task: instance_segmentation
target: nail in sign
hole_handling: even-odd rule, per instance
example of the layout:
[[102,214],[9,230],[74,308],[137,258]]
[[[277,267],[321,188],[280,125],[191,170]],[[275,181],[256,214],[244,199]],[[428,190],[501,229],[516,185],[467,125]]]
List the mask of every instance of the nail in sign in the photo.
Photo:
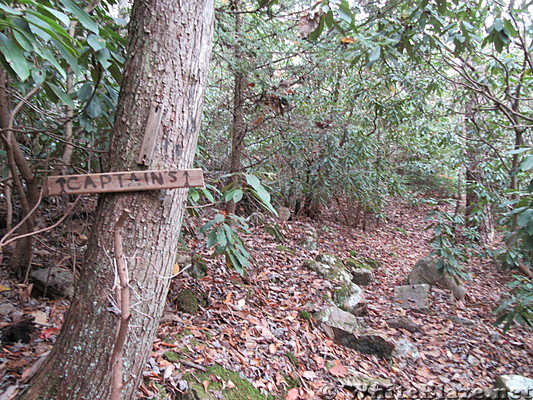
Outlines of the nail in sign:
[[114,192],[139,191],[195,187],[204,187],[202,169],[190,169],[188,170],[164,170],[142,171],[133,171],[80,175],[51,176],[47,178],[44,193],[49,196],[71,194],[80,194]]

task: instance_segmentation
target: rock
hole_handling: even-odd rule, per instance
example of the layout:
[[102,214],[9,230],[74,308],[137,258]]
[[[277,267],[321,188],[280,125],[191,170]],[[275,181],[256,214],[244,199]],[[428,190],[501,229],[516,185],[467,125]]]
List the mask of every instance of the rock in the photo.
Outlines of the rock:
[[418,284],[416,285],[411,285],[399,286],[395,287],[394,294],[394,301],[400,304],[401,307],[407,309],[411,309],[415,311],[424,312],[429,312],[429,299],[428,297],[430,286],[426,284]]
[[[372,393],[376,393],[391,389],[393,385],[391,381],[381,378],[375,378],[357,371],[354,367],[348,367],[348,375],[344,377],[338,377],[337,382],[343,387],[347,388],[354,393],[368,395],[373,398]],[[386,399],[390,397],[382,397]]]
[[320,311],[314,315],[315,319],[325,325],[336,328],[352,333],[360,331],[363,327],[363,323],[362,320],[345,311],[344,311],[337,307],[332,305]]
[[340,266],[340,261],[336,256],[329,254],[320,254],[314,259],[318,262],[334,267]]
[[299,246],[300,246],[304,249],[310,251],[316,251],[318,247],[318,235],[315,229],[314,228],[310,228],[305,231],[303,236],[302,237],[298,242]]
[[183,289],[176,298],[176,301],[178,310],[190,314],[195,314],[199,308],[199,304],[198,300],[194,294],[191,289]]
[[51,266],[53,267],[40,268],[31,272],[30,277],[30,281],[34,284],[34,288],[41,292],[44,295],[54,297],[65,297],[69,299],[72,299],[74,295],[74,277],[71,271],[57,266]]
[[199,254],[195,254],[192,259],[192,264],[189,270],[188,269],[189,274],[192,278],[199,279],[201,279],[208,275],[207,274],[208,269],[207,264]]
[[5,302],[1,304],[0,305],[0,316],[7,316],[12,313],[15,309],[15,307],[9,302]]
[[493,343],[499,342],[501,340],[501,336],[498,332],[492,331],[490,331],[488,336],[490,341]]
[[527,378],[523,376],[519,375],[503,375],[498,377],[494,385],[494,390],[497,392],[506,391],[509,399],[526,399],[531,400],[533,397],[533,379]]
[[366,333],[364,334],[354,334],[349,340],[342,344],[364,354],[376,355],[378,358],[391,359],[396,349],[396,343],[392,340],[381,334]]
[[[319,260],[324,260],[323,256],[318,256],[316,261],[312,260],[306,260],[303,262],[303,266],[318,273],[324,278],[330,280],[335,280],[345,285],[351,283],[351,275],[344,267],[341,263],[332,263],[334,264],[320,262]],[[331,258],[324,259],[327,260],[331,261]],[[326,256],[329,257],[334,257],[332,256]]]
[[420,331],[421,329],[419,325],[418,325],[408,317],[403,316],[401,317],[395,318],[387,320],[387,323],[389,327],[396,329],[403,329],[411,333],[415,333]]
[[412,285],[417,284],[427,284],[432,286],[437,285],[451,290],[455,298],[460,301],[464,301],[466,293],[465,287],[459,282],[459,283],[452,277],[445,273],[440,273],[436,266],[439,258],[428,256],[418,261],[411,272],[408,278],[408,283]]
[[334,298],[333,299],[334,304],[341,309],[354,315],[355,316],[359,316],[367,311],[367,307],[365,298],[363,290],[358,286],[350,282],[348,282],[344,287],[334,290],[333,293]]
[[258,212],[253,212],[247,219],[248,223],[252,226],[260,226],[264,224],[265,220],[265,216],[262,214]]
[[361,320],[349,313],[342,310],[335,306],[330,306],[315,314],[315,318],[321,323],[321,326],[328,337],[336,343],[342,345],[353,341],[354,332],[360,332],[363,328],[363,324]]
[[395,341],[395,348],[393,352],[393,357],[401,359],[411,359],[415,361],[420,357],[420,353],[417,348],[415,344],[412,343],[409,339],[405,338],[401,338]]
[[450,319],[454,323],[466,326],[471,326],[475,325],[475,322],[471,320],[458,316],[451,316]]
[[373,275],[372,271],[365,269],[359,269],[353,270],[352,268],[351,272],[352,278],[352,282],[357,285],[361,285],[365,286],[369,284],[373,281]]
[[284,224],[290,219],[291,215],[291,211],[289,208],[285,207],[280,207],[275,211],[277,211],[279,220],[282,225]]

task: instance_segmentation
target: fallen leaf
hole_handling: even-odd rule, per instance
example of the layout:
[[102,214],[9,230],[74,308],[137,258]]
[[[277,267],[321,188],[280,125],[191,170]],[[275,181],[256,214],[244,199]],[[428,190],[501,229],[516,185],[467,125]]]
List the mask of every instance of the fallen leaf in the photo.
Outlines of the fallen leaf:
[[298,388],[293,388],[288,391],[288,392],[285,399],[288,400],[297,400],[299,397],[299,393]]
[[347,367],[340,363],[341,362],[336,362],[336,365],[332,367],[329,371],[333,376],[338,377],[344,377],[348,375],[348,371]]
[[49,327],[51,328],[47,328],[41,331],[40,338],[44,339],[48,339],[52,336],[56,335],[59,333],[59,329],[54,327]]
[[203,389],[204,387],[204,392],[207,393],[209,384],[210,384],[209,380],[204,380],[202,383]]

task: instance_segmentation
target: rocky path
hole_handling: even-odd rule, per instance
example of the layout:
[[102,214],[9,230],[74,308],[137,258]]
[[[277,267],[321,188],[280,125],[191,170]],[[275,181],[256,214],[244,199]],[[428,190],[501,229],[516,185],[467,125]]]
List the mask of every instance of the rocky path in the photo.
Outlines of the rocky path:
[[[394,299],[394,287],[404,284],[414,263],[431,252],[425,216],[429,210],[428,206],[409,207],[395,201],[388,209],[387,220],[363,232],[325,219],[319,222],[300,220],[289,221],[282,229],[286,240],[280,244],[260,225],[253,227],[251,234],[245,235],[245,242],[255,261],[246,279],[225,266],[222,257],[211,257],[212,249],[206,249],[202,237],[186,236],[189,247],[207,263],[207,274],[201,279],[192,278],[187,271],[173,281],[166,314],[163,319],[139,395],[143,399],[206,398],[246,399],[265,398],[307,399],[326,398],[349,399],[357,396],[354,388],[347,385],[347,379],[364,376],[393,388],[390,397],[421,398],[413,394],[406,396],[403,390],[434,391],[436,399],[445,392],[450,397],[492,386],[498,376],[504,374],[532,376],[533,342],[530,333],[521,328],[513,328],[506,333],[493,326],[494,317],[491,313],[498,301],[507,291],[508,274],[486,260],[472,260],[470,266],[473,280],[466,283],[468,293],[465,304],[450,302],[448,291],[436,288],[431,291],[429,313],[420,313],[403,309]],[[326,279],[321,274],[304,267],[304,260],[314,259],[321,254],[332,254],[342,261],[352,258],[374,264],[373,281],[364,288],[368,312],[359,317],[367,328],[394,341],[405,341],[411,345],[402,357],[389,359],[362,353],[337,343],[328,335],[313,314],[327,307],[338,282]],[[4,325],[13,319],[31,315],[40,322],[28,343],[2,344],[0,357],[1,391],[8,389],[30,374],[36,360],[50,349],[58,332],[67,304],[61,300],[45,302],[28,298],[27,288],[15,286],[3,279],[1,315]],[[205,397],[181,397],[180,390],[195,383]],[[316,250],[304,250],[302,239],[317,233],[318,245]],[[247,393],[237,395],[237,386],[246,386]],[[391,323],[391,319],[409,321],[407,325]],[[198,305],[189,303],[191,293],[198,301]],[[269,393],[271,397],[257,396],[258,391]]]

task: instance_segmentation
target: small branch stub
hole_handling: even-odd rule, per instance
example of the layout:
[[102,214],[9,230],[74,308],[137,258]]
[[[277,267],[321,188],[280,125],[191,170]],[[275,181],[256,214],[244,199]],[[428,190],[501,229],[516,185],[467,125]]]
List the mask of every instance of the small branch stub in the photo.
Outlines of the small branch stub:
[[201,169],[190,169],[186,170],[163,170],[141,171],[129,171],[97,174],[54,176],[48,177],[44,187],[44,194],[48,196],[64,195],[69,194],[81,194],[115,192],[140,191],[181,188],[198,187],[204,187],[203,173]]

